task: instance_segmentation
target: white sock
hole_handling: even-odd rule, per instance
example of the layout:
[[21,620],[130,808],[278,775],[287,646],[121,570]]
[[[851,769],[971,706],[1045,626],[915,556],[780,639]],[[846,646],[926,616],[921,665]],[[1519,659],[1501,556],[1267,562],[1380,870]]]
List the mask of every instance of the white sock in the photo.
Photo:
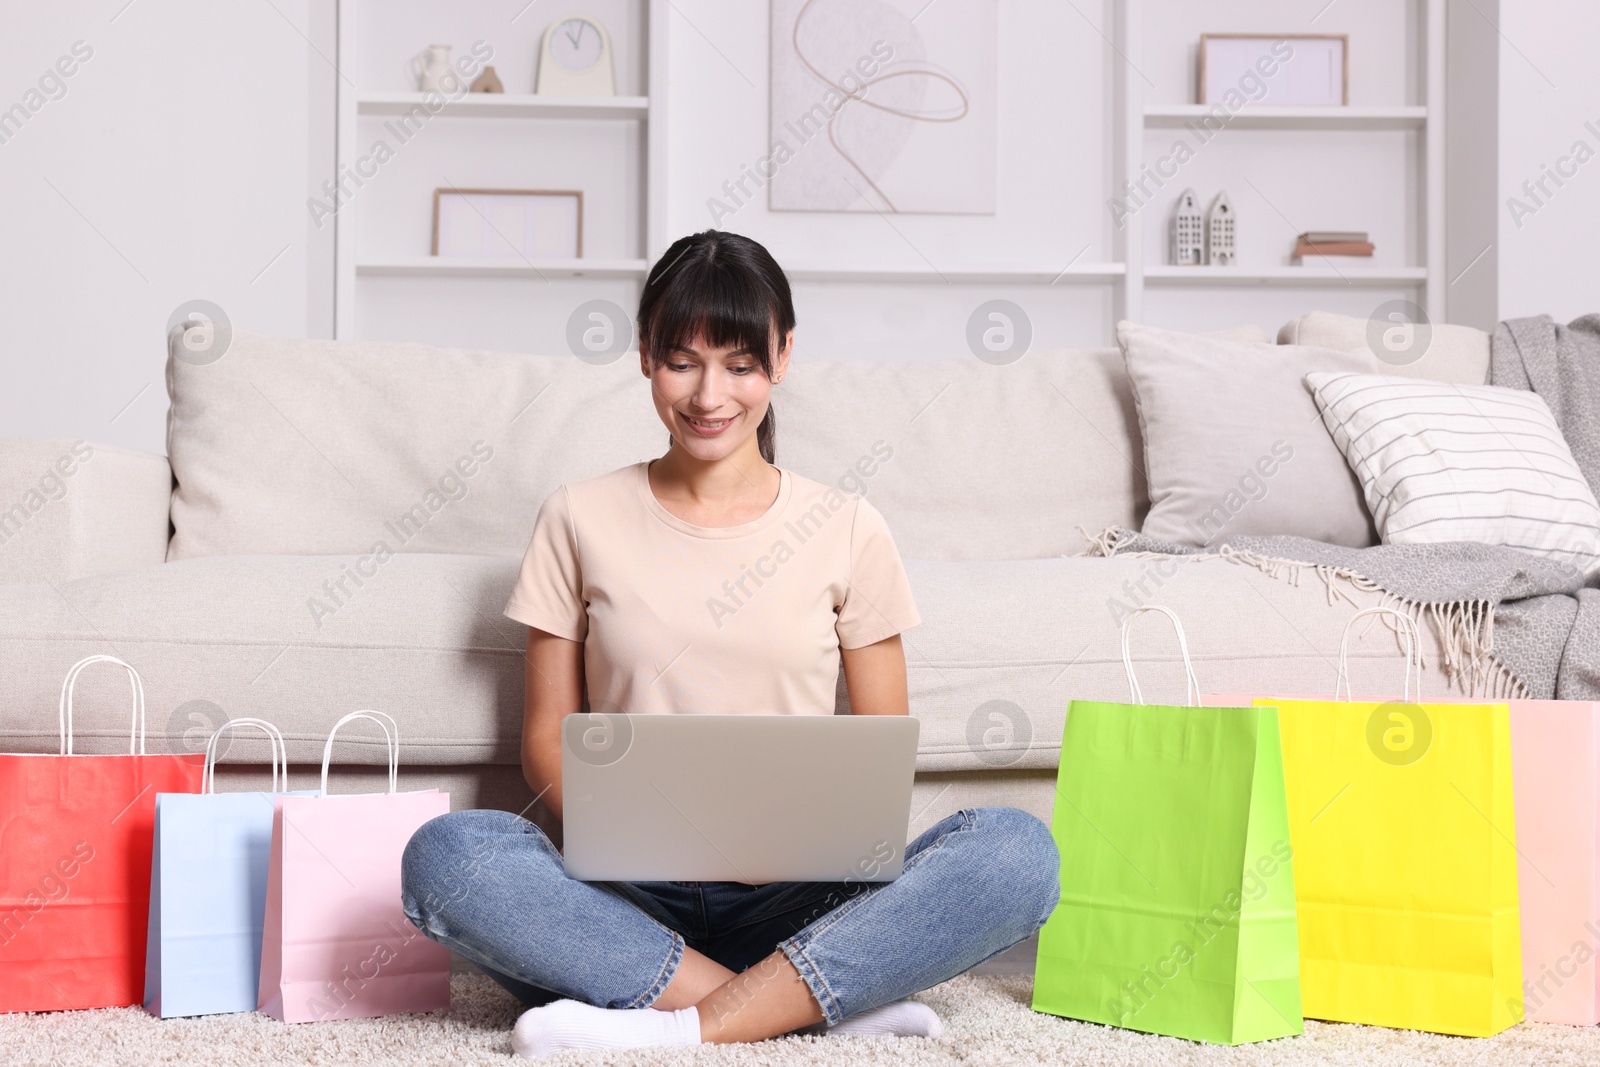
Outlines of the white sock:
[[584,1050],[701,1044],[698,1010],[693,1006],[673,1011],[650,1009],[604,1009],[569,999],[562,999],[524,1012],[515,1025],[512,1037],[513,1050],[518,1056],[537,1059],[567,1049]]
[[829,1034],[891,1035],[895,1036],[939,1038],[943,1032],[943,1025],[934,1011],[925,1004],[909,1000],[901,1000],[860,1012],[845,1019],[839,1024],[825,1030]]

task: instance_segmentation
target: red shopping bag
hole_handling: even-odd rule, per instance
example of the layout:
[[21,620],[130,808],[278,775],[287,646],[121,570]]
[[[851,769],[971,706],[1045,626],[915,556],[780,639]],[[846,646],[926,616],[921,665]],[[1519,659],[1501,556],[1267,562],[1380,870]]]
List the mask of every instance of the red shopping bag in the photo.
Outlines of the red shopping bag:
[[[61,754],[0,754],[0,1012],[43,1011],[137,1005],[142,1001],[155,802],[157,792],[199,792],[204,761],[199,755],[146,755],[143,693],[142,681],[131,666],[111,656],[97,655],[81,660],[67,672],[60,699]],[[134,704],[129,755],[73,755],[71,708],[76,678],[84,668],[103,661],[127,670]]]

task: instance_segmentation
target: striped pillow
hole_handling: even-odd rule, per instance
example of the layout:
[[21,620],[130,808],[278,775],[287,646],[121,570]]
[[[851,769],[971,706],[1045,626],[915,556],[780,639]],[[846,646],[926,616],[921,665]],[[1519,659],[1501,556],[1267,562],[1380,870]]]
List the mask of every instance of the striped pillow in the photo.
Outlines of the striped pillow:
[[1324,423],[1359,480],[1383,543],[1408,544],[1466,541],[1506,546],[1562,559],[1591,575],[1600,570],[1600,507],[1543,399],[1533,392],[1489,386],[1466,386],[1384,375],[1315,372],[1304,376]]

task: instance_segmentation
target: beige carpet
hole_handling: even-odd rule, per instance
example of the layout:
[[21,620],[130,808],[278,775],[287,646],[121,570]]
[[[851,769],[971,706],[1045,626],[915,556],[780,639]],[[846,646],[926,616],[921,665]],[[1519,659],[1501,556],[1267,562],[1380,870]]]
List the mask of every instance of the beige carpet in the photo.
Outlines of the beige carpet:
[[[701,1064],[722,1067],[857,1067],[1096,1065],[1267,1065],[1357,1064],[1590,1065],[1600,1063],[1600,1029],[1525,1024],[1492,1039],[1464,1039],[1349,1025],[1308,1023],[1302,1037],[1231,1049],[1145,1035],[1060,1019],[1030,1011],[1031,976],[965,975],[919,995],[946,1021],[942,1040],[841,1037],[788,1037],[750,1045],[563,1055],[544,1061],[562,1067],[577,1065]],[[155,1064],[206,1067],[272,1067],[276,1065],[458,1067],[481,1064],[510,1067],[509,1033],[518,1005],[488,978],[464,973],[453,976],[453,1008],[447,1013],[287,1026],[258,1013],[161,1021],[133,1008],[0,1017],[0,1060],[6,1067]]]

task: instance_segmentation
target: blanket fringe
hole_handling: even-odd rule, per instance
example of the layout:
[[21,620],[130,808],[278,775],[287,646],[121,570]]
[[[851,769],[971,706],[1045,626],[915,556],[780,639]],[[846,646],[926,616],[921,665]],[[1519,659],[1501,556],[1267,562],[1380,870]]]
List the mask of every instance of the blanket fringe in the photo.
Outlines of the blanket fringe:
[[[1269,577],[1299,587],[1302,572],[1310,567],[1323,582],[1329,606],[1343,601],[1354,607],[1362,606],[1351,591],[1380,595],[1380,605],[1404,612],[1422,631],[1424,618],[1429,619],[1442,651],[1442,671],[1447,681],[1466,696],[1493,699],[1524,699],[1530,695],[1527,686],[1493,655],[1494,602],[1487,600],[1464,600],[1440,603],[1413,600],[1395,594],[1351,569],[1269,556],[1221,545],[1216,551],[1173,556],[1156,552],[1120,552],[1128,537],[1114,525],[1095,535],[1078,527],[1090,544],[1081,556],[1144,558],[1174,558],[1194,562],[1217,559],[1255,568]],[[1394,632],[1398,648],[1403,648],[1397,624],[1385,618],[1384,624]],[[1425,670],[1428,665],[1419,652]]]
[[1089,544],[1084,551],[1077,553],[1077,557],[1091,557],[1098,556],[1109,557],[1117,555],[1120,547],[1124,541],[1121,530],[1115,526],[1106,527],[1100,534],[1092,534],[1080,523],[1076,528]]

